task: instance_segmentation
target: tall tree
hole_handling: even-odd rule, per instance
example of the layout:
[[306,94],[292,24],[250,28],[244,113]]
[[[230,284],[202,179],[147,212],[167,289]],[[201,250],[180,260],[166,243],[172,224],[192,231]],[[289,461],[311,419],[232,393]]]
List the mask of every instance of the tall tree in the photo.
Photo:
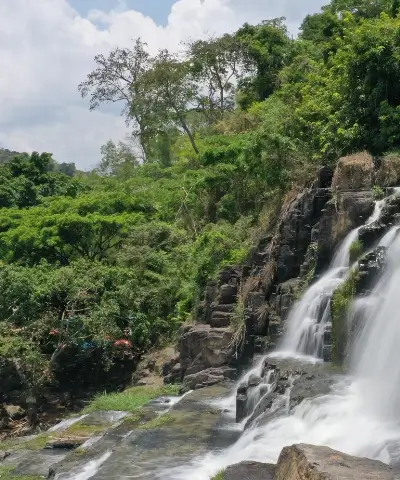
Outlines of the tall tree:
[[175,126],[182,130],[188,137],[195,153],[198,154],[199,152],[188,118],[191,111],[196,108],[196,100],[198,99],[200,86],[193,77],[189,62],[183,61],[176,55],[172,54],[166,50],[161,50],[157,56],[152,60],[152,68],[142,75],[139,87],[143,94],[141,102],[151,106],[154,115],[157,117],[158,131],[163,131],[170,126]]
[[146,159],[148,155],[148,144],[152,134],[152,109],[142,101],[142,93],[140,89],[141,84],[138,79],[151,67],[150,56],[146,49],[146,44],[137,38],[132,49],[122,48],[116,48],[106,57],[102,54],[95,57],[95,62],[97,66],[78,87],[82,97],[90,96],[90,110],[94,110],[104,103],[122,102],[124,106],[121,112],[126,118],[128,124],[133,124],[133,135],[137,139],[142,151],[143,158]]
[[211,121],[221,113],[234,108],[234,99],[237,81],[241,78],[243,70],[243,57],[238,40],[232,35],[226,34],[221,37],[204,40],[191,41],[188,46],[188,58],[191,63],[194,75],[200,82],[206,86],[206,92],[202,94],[199,99],[199,106],[204,111]]
[[125,142],[120,141],[117,145],[111,140],[101,147],[102,160],[96,170],[100,175],[107,176],[113,176],[126,178],[132,175],[134,169],[138,164],[138,162],[131,146]]
[[239,89],[241,93],[239,100],[240,105],[246,108],[255,101],[262,101],[269,97],[278,87],[278,75],[282,68],[290,63],[292,42],[288,36],[288,32],[286,27],[283,22],[283,18],[265,21],[255,26],[246,24],[235,33],[236,37],[241,46],[244,58],[245,76],[239,83]]

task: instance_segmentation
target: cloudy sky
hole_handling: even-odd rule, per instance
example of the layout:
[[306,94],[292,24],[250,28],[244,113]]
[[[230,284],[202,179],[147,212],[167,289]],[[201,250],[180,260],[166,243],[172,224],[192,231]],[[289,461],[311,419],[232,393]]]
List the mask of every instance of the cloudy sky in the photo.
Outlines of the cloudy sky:
[[246,21],[256,23],[264,19],[285,16],[291,31],[295,33],[302,18],[308,13],[316,12],[327,1],[319,0],[36,0],[0,0],[0,147],[21,151],[50,151],[58,161],[73,161],[81,168],[91,168],[99,161],[99,148],[110,138],[116,140],[123,139],[127,133],[124,122],[117,112],[107,108],[93,112],[88,112],[88,101],[80,98],[77,86],[92,69],[94,54],[107,52],[115,46],[129,46],[133,38],[142,37],[155,53],[159,47],[175,48],[182,40],[235,30]]

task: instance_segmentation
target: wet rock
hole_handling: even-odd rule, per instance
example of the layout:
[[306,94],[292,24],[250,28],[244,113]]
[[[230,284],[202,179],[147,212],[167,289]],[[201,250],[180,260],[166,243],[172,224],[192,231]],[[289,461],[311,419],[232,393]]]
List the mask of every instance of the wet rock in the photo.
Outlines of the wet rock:
[[256,462],[243,462],[236,465],[229,466],[225,471],[223,476],[224,480],[274,480],[275,465]]
[[327,203],[322,214],[319,226],[318,255],[316,269],[317,274],[325,270],[331,261],[335,250],[339,244],[352,229],[362,225],[367,218],[372,214],[374,207],[374,200],[372,190],[366,191],[343,191],[337,193],[337,197]]
[[395,477],[391,468],[381,462],[364,458],[354,457],[331,449],[327,447],[300,444],[284,448],[281,452],[275,472],[275,480],[346,480],[394,480]]
[[377,281],[379,279],[386,264],[386,247],[381,246],[366,255],[358,262],[359,268],[359,279],[357,283],[357,294],[367,294],[373,288]]
[[247,395],[244,393],[238,393],[236,396],[236,422],[239,423],[247,416]]
[[254,374],[253,374],[249,376],[248,385],[250,387],[254,387],[259,385],[261,382],[262,381],[260,377]]
[[190,375],[186,375],[183,381],[184,388],[188,390],[202,388],[220,383],[226,380],[233,379],[236,374],[236,369],[225,367],[223,368],[210,368]]
[[279,284],[284,282],[299,275],[301,266],[304,261],[308,246],[311,240],[311,235],[313,226],[318,223],[323,209],[325,205],[331,198],[331,193],[329,189],[321,188],[314,188],[305,190],[294,199],[283,216],[279,228],[280,239],[278,248],[276,272],[276,280]]
[[76,448],[80,446],[86,442],[89,438],[89,436],[84,437],[79,437],[59,438],[53,439],[48,442],[45,446],[46,449],[62,449],[71,450]]
[[334,382],[330,374],[323,372],[316,372],[312,374],[306,374],[299,376],[294,380],[292,388],[290,392],[290,408],[293,408],[298,405],[304,400],[308,398],[312,398],[323,395],[328,394]]
[[243,418],[251,414],[246,422],[245,429],[247,429],[266,412],[271,408],[276,397],[276,393],[272,392],[268,393],[268,391],[263,391],[265,392],[260,393],[260,399],[252,412],[248,412],[247,408],[246,414]]

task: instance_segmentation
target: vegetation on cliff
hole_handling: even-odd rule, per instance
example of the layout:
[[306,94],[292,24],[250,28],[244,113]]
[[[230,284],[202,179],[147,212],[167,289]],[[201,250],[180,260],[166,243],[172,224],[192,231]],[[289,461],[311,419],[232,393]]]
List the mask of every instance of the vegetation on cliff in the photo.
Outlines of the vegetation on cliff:
[[[108,56],[96,56],[96,69],[78,86],[83,97],[89,97],[91,110],[106,102],[120,102],[123,114],[132,128],[131,142],[105,143],[98,168],[88,173],[77,172],[73,163],[57,165],[49,154],[16,155],[2,149],[0,172],[0,354],[2,366],[12,365],[34,412],[36,401],[43,388],[54,384],[62,358],[95,358],[102,372],[118,360],[135,359],[148,348],[170,339],[190,316],[200,291],[223,265],[242,263],[257,240],[272,202],[282,201],[295,184],[299,189],[311,179],[317,165],[334,163],[342,155],[364,150],[380,155],[390,151],[387,171],[393,170],[394,153],[399,146],[400,66],[400,20],[397,1],[334,0],[318,14],[305,17],[299,38],[291,39],[283,19],[268,20],[258,25],[245,25],[233,34],[189,43],[181,56],[162,49],[154,58],[138,38],[129,50],[117,48]],[[338,307],[340,311],[349,296],[346,290]],[[343,348],[337,345],[338,357]]]
[[334,293],[331,302],[332,330],[332,358],[333,362],[339,365],[342,365],[346,357],[347,351],[347,345],[349,334],[349,329],[348,316],[351,305],[357,293],[357,286],[359,278],[359,273],[358,268],[353,268],[345,281]]

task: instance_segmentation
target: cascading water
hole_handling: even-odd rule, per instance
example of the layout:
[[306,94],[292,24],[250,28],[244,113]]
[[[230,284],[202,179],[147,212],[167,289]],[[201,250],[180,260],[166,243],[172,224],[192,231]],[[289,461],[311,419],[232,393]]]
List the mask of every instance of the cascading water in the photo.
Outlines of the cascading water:
[[[310,287],[299,302],[294,306],[289,315],[287,322],[288,328],[282,344],[282,351],[286,354],[296,355],[301,354],[319,358],[323,357],[323,338],[326,325],[329,320],[330,300],[334,292],[345,279],[350,266],[349,258],[351,245],[358,237],[359,227],[350,232],[340,246],[327,272],[314,284]],[[384,201],[380,201],[375,204],[374,212],[371,217],[367,220],[366,225],[373,223],[378,219],[384,205]]]
[[[218,454],[212,453],[190,465],[165,472],[159,478],[166,480],[208,480],[220,470],[242,461],[276,462],[283,447],[296,443],[307,443],[328,446],[347,453],[381,460],[387,463],[400,463],[400,362],[398,356],[400,341],[400,237],[391,231],[381,241],[388,249],[387,267],[383,276],[370,296],[357,300],[354,307],[361,324],[360,331],[352,358],[351,370],[355,375],[336,383],[329,394],[305,400],[287,415],[282,414],[262,426],[255,424],[244,432],[238,441],[228,449]],[[321,295],[327,291],[331,292],[343,278],[343,273],[338,274],[338,270],[349,269],[349,264],[345,265],[351,243],[357,238],[358,229],[350,233],[338,252],[329,271],[322,279],[310,288],[303,299],[295,308],[303,307],[302,315],[312,312],[311,319],[316,319],[317,305],[311,305],[317,295],[321,306]],[[288,339],[284,344],[296,353],[296,348],[303,353],[307,352],[305,345],[312,345],[312,352],[317,351],[315,342],[310,335],[299,335],[296,342],[289,336],[294,332],[289,329],[287,333]],[[296,328],[302,328],[303,323],[298,312],[294,312],[289,321],[299,321]],[[376,220],[382,207],[380,202],[368,223]]]

